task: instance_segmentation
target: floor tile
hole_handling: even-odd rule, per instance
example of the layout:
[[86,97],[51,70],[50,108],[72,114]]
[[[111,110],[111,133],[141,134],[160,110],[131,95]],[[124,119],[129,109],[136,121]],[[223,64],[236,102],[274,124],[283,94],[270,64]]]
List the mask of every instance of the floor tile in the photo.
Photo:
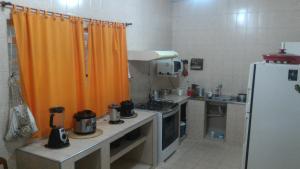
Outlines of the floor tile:
[[176,152],[167,160],[159,165],[157,169],[241,169],[242,151],[242,146],[227,145],[226,143],[207,140],[203,140],[199,141],[196,140],[186,139],[181,144]]

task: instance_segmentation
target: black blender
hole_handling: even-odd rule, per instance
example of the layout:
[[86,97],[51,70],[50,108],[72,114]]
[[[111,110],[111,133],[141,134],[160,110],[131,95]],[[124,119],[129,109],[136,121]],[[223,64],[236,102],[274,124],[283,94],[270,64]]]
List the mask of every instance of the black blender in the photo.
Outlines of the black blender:
[[[66,147],[70,145],[69,141],[68,136],[64,128],[63,127],[62,128],[64,119],[63,117],[64,107],[54,107],[49,109],[50,113],[50,123],[51,131],[49,136],[48,143],[49,144],[45,145],[47,148],[56,149],[62,148]],[[58,126],[54,125],[54,118],[55,114],[60,115],[61,117],[61,122],[60,126]]]

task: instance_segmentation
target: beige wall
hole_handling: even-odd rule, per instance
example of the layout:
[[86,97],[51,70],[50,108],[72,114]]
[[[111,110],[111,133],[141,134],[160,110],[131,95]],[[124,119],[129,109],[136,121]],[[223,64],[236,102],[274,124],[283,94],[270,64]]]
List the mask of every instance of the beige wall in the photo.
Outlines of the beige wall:
[[[192,71],[188,79],[189,83],[197,83],[206,88],[215,88],[219,83],[223,83],[223,92],[229,94],[235,94],[239,92],[245,92],[247,86],[249,63],[262,60],[262,54],[273,52],[277,52],[281,41],[300,41],[300,0],[176,0],[173,4],[173,36],[172,45],[174,50],[176,50],[183,56],[187,58],[197,57],[204,58],[204,71]],[[187,81],[182,81],[184,86]]]
[[[162,50],[171,49],[171,6],[168,0],[149,0],[145,1],[137,0],[10,0],[10,2],[35,8],[43,9],[86,17],[90,17],[104,20],[124,22],[132,22],[133,26],[128,27],[127,33],[128,47],[129,50],[154,50],[158,49]],[[13,153],[16,147],[22,145],[23,141],[19,141],[7,144],[2,139],[5,133],[8,116],[8,89],[7,85],[8,71],[8,56],[7,52],[6,21],[7,16],[9,16],[9,11],[5,11],[1,10],[0,13],[0,90],[0,150],[0,156],[7,158],[9,158],[10,164],[9,168],[14,169],[14,160]],[[62,5],[64,2],[75,2],[73,6]],[[140,87],[140,90],[145,91],[147,90],[147,86]],[[138,92],[133,87],[132,92],[133,95]],[[137,86],[135,81],[132,81],[133,85]]]

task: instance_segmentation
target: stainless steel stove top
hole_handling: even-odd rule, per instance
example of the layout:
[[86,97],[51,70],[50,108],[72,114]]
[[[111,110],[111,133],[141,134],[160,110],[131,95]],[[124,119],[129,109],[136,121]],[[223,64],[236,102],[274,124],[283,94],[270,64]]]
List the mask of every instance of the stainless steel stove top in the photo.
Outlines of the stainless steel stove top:
[[178,107],[178,104],[176,103],[165,101],[150,101],[146,103],[142,103],[136,104],[136,106],[135,107],[139,109],[143,109],[148,110],[158,111],[163,113],[172,111]]

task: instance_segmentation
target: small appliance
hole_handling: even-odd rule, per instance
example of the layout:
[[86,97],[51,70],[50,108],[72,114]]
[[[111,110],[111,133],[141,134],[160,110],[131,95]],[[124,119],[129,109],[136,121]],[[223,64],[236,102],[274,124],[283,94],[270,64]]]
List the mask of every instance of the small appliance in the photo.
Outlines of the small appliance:
[[96,114],[90,110],[84,110],[79,112],[74,115],[74,133],[79,134],[93,134],[96,130]]
[[110,121],[108,122],[111,124],[120,124],[125,122],[119,118],[121,118],[120,113],[120,109],[121,109],[119,105],[113,104],[108,106],[109,110]]
[[158,60],[157,63],[157,75],[168,76],[175,76],[182,72],[183,68],[183,65],[181,60],[177,58],[173,58],[175,59],[168,59]]
[[121,102],[121,106],[120,111],[121,117],[130,117],[134,115],[134,110],[133,112],[134,107],[134,103],[130,100],[125,101]]
[[[56,149],[62,148],[66,147],[70,145],[67,133],[63,127],[62,128],[63,124],[60,125],[62,126],[58,126],[54,125],[54,118],[55,114],[59,114],[63,117],[64,108],[65,107],[54,107],[49,109],[51,115],[50,116],[50,127],[52,128],[49,136],[48,143],[49,144],[45,145],[47,148]],[[59,120],[63,121],[63,118],[62,118]]]

